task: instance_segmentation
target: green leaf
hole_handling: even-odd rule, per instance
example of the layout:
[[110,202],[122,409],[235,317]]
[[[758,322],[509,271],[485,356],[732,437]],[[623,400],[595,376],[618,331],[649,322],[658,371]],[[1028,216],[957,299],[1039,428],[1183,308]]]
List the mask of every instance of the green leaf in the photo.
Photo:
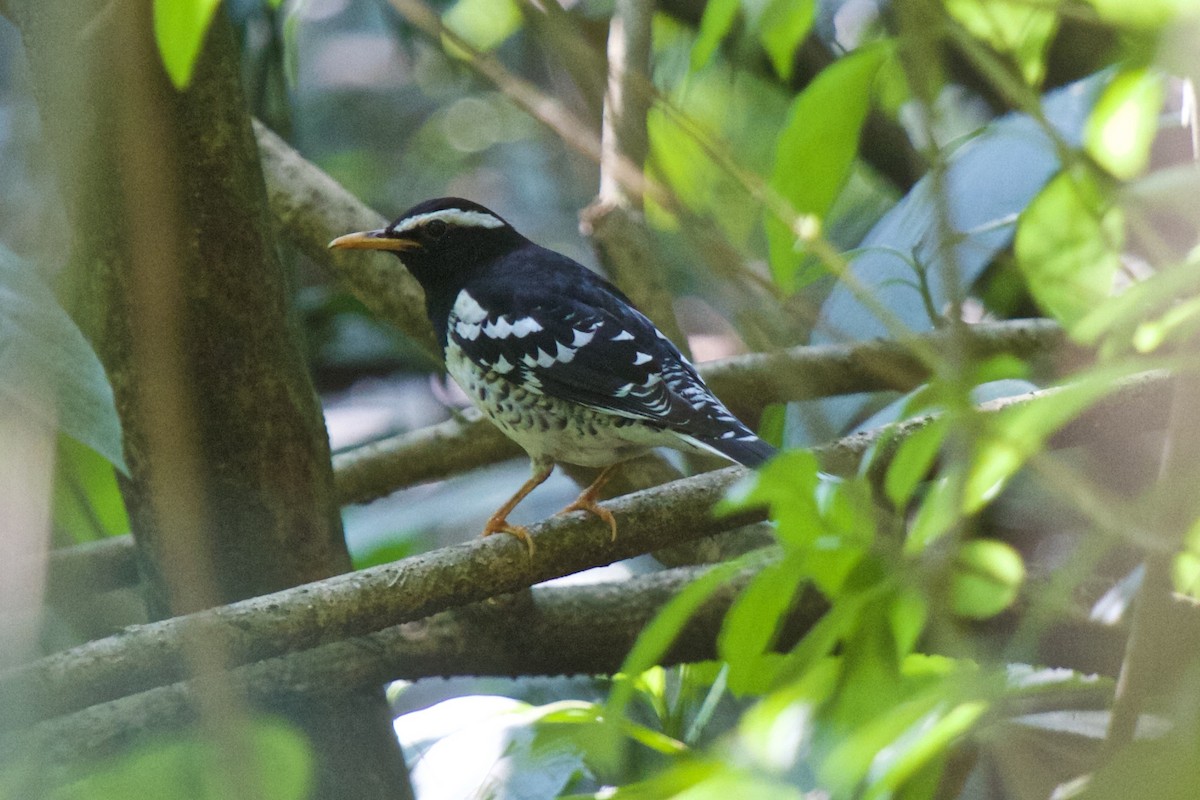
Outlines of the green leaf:
[[1046,50],[1057,28],[1058,18],[1052,7],[1014,0],[948,0],[946,10],[973,35],[986,43],[997,52],[1008,56],[1016,63],[1025,81],[1031,85],[1038,85],[1044,75]]
[[[882,43],[864,48],[840,59],[825,69],[796,99],[776,143],[776,152],[770,185],[797,213],[821,218],[827,213],[847,177],[858,150],[860,133],[868,111],[873,81],[891,52],[890,44]],[[769,214],[766,224],[772,274],[778,284],[790,292],[795,284],[795,272],[802,258],[796,247],[797,235],[785,220]]]
[[793,557],[765,567],[740,594],[725,617],[718,639],[718,653],[729,665],[728,681],[730,690],[738,694],[763,693],[770,689],[774,679],[773,660],[764,659],[774,643],[786,615],[792,607],[805,578],[797,558]]
[[[1168,328],[1157,327],[1165,322],[1173,333],[1179,320],[1177,305],[1180,297],[1194,298],[1200,288],[1200,262],[1194,258],[1184,263],[1171,267],[1166,267],[1099,304],[1073,327],[1071,333],[1074,338],[1087,345],[1096,345],[1103,340],[1102,354],[1110,357],[1119,353],[1128,351],[1130,344],[1137,344],[1139,352],[1147,352],[1166,336]],[[1200,193],[1200,183],[1189,184],[1189,193]],[[1161,313],[1159,320],[1151,319]],[[1183,305],[1191,306],[1191,299]]]
[[1124,214],[1092,173],[1081,168],[1061,172],[1040,192],[1020,218],[1015,240],[1016,258],[1036,302],[1069,330],[1111,294],[1114,279],[1120,266],[1120,256],[1124,233]]
[[[443,15],[443,24],[480,52],[488,52],[500,46],[521,27],[523,20],[520,8],[514,0],[459,0]],[[447,50],[452,53],[457,49],[448,45]]]
[[980,439],[970,464],[962,494],[962,508],[965,513],[975,513],[998,494],[1012,477],[1041,446],[1047,438],[1091,405],[1109,394],[1119,380],[1149,365],[1133,363],[1093,370],[1078,377],[1071,383],[1048,392],[1033,400],[1004,409],[987,418],[987,432]]
[[1137,29],[1160,28],[1174,21],[1200,15],[1200,2],[1196,0],[1138,0],[1134,2],[1127,0],[1087,0],[1095,9],[1100,18],[1106,22],[1119,26]]
[[690,53],[690,69],[695,72],[705,66],[715,53],[723,38],[727,35],[735,20],[739,6],[739,0],[710,0],[705,6],[701,19],[698,34]]
[[811,28],[815,14],[815,0],[771,0],[758,20],[758,35],[777,74],[785,80],[790,80],[794,69],[796,51]]
[[947,711],[939,711],[915,722],[897,738],[892,746],[882,748],[872,764],[869,776],[868,789],[863,796],[870,800],[895,797],[905,784],[916,777],[921,769],[941,756],[979,721],[989,706],[981,701],[969,701],[954,706]]
[[789,548],[806,549],[824,528],[816,499],[819,482],[819,468],[815,456],[807,450],[789,450],[778,455],[745,481],[735,485],[717,508],[717,512],[724,514],[740,509],[767,505],[771,510],[771,518],[777,521],[776,535]]
[[884,485],[887,496],[897,509],[905,508],[920,482],[925,480],[948,432],[948,422],[945,417],[938,417],[908,437],[900,444],[892,461],[888,467]]
[[1144,169],[1148,160],[1151,145],[1157,132],[1159,115],[1163,105],[1165,89],[1162,74],[1148,69],[1134,69],[1119,73],[1104,90],[1092,111],[1085,132],[1085,149],[1097,162],[1115,176],[1126,180],[1134,177]]
[[268,7],[272,9],[276,9],[280,8],[283,4],[284,0],[266,0]]
[[53,491],[54,529],[64,533],[69,540],[77,543],[125,534],[131,531],[123,498],[118,488],[113,465],[93,450],[66,436],[60,436],[55,466],[55,483]]
[[1007,609],[1016,599],[1025,576],[1025,570],[1020,554],[1008,544],[996,540],[980,539],[966,542],[959,549],[950,583],[949,600],[952,611],[960,616],[978,620],[987,619]]
[[907,657],[916,646],[921,633],[924,629],[928,614],[928,603],[923,593],[914,588],[905,587],[897,590],[895,595],[890,601],[887,608],[887,618],[897,650],[897,658]]
[[304,800],[312,788],[313,757],[305,737],[285,723],[259,719],[245,729],[227,728],[222,735],[237,737],[242,768],[237,775],[257,780],[254,786],[230,786],[233,778],[223,757],[228,755],[208,740],[193,736],[142,747],[114,760],[106,767],[54,794],[54,800],[127,800],[131,798],[154,798],[160,800],[220,800],[242,792],[266,800]]
[[762,554],[751,553],[739,559],[716,566],[693,581],[667,602],[640,635],[623,663],[607,702],[605,716],[611,720],[619,719],[634,693],[637,677],[658,663],[688,621],[708,598],[742,569],[763,558]]
[[155,39],[166,71],[173,85],[180,90],[186,89],[190,81],[207,32],[221,0],[154,0],[153,9]]
[[101,364],[79,329],[59,304],[52,291],[42,282],[32,266],[18,259],[6,249],[0,247],[0,399],[10,408],[16,407],[31,423],[55,428],[98,453],[121,470],[125,470],[121,430],[111,387]]
[[961,518],[959,497],[962,491],[961,480],[956,472],[943,475],[932,481],[917,511],[905,542],[904,549],[907,554],[921,553],[927,545],[949,532]]

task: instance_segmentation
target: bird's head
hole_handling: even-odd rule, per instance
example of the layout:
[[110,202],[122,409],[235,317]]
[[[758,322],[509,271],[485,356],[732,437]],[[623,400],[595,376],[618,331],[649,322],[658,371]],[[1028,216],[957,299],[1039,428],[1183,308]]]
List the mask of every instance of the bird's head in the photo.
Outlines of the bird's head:
[[333,249],[363,249],[389,251],[397,256],[427,290],[434,285],[453,282],[467,272],[528,242],[499,216],[482,205],[461,198],[447,197],[425,201],[411,208],[385,228],[347,234],[334,239],[328,246]]

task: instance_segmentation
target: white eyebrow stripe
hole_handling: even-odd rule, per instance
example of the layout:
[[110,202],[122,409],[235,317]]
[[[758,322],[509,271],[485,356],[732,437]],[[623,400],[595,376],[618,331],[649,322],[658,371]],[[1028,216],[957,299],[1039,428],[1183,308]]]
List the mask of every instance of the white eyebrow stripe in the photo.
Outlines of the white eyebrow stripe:
[[497,217],[489,213],[451,208],[420,214],[401,221],[396,227],[392,229],[392,233],[403,233],[411,231],[434,220],[440,220],[448,224],[462,227],[495,228],[503,227],[505,223]]

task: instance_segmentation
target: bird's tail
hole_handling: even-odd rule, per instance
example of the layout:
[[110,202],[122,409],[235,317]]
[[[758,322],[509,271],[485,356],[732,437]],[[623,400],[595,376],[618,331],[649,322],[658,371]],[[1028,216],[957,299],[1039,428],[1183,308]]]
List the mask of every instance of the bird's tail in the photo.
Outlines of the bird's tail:
[[757,468],[777,454],[778,450],[758,437],[748,438],[731,438],[727,439],[709,438],[702,439],[691,436],[682,436],[688,441],[699,448],[722,456],[750,468]]

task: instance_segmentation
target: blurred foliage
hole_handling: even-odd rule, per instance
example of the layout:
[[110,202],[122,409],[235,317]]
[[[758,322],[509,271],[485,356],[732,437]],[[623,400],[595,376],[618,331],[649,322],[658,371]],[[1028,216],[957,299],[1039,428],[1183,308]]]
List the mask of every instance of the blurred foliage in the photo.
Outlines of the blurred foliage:
[[[647,202],[646,214],[666,284],[732,321],[745,341],[778,347],[947,330],[944,348],[920,351],[935,376],[916,392],[789,404],[764,416],[772,438],[793,446],[741,486],[725,506],[768,504],[778,544],[717,566],[679,593],[643,633],[603,702],[563,697],[541,705],[489,697],[456,698],[401,718],[424,797],[804,798],[1119,796],[1187,797],[1197,793],[1196,651],[1161,663],[1151,736],[1104,749],[1115,669],[1096,677],[1056,668],[1071,645],[1047,634],[1055,624],[1080,623],[1104,596],[1126,606],[1139,580],[1128,568],[1155,552],[1171,558],[1173,584],[1145,590],[1200,595],[1200,508],[1191,508],[1196,473],[1158,475],[1162,441],[1112,425],[1087,446],[1057,447],[1055,434],[1148,369],[1193,375],[1200,318],[1195,153],[1194,47],[1200,8],[1194,0],[1060,2],[712,0],[664,4],[654,18],[646,172],[666,188],[669,202]],[[233,1],[255,110],[354,192],[389,216],[428,195],[464,194],[498,209],[532,239],[591,263],[576,231],[576,212],[594,196],[597,170],[469,71],[470,54],[421,37],[386,4],[367,0]],[[63,433],[54,517],[62,542],[121,533],[126,527],[112,474],[121,452],[93,357],[45,286],[0,257],[0,314],[7,334],[50,371],[67,362],[58,423]],[[459,0],[439,5],[445,25],[598,129],[609,2],[546,7],[516,0]],[[363,311],[295,256],[297,294],[318,379],[426,368],[388,334],[364,333]],[[1024,307],[1056,320],[1096,357],[1082,363],[975,359],[952,335],[963,319],[1003,318]],[[657,665],[695,610],[739,572],[753,575],[724,618],[715,662],[667,669]],[[939,415],[906,437],[884,436],[854,476],[830,478],[803,446],[854,428]],[[172,80],[184,86],[215,2],[154,3],[160,49]],[[134,754],[63,797],[131,796],[140,769],[194,768],[194,743]],[[268,749],[284,764],[268,797],[303,797],[307,753],[278,730]],[[904,147],[922,153],[929,167],[912,186],[891,183],[870,152]],[[414,540],[397,536],[360,549],[358,567],[411,553]],[[828,609],[803,633],[788,626],[800,600],[816,595]],[[984,414],[976,403],[1042,389],[1028,401]],[[1162,512],[1166,497],[1187,510],[1184,527]],[[902,140],[867,140],[883,121]],[[0,236],[15,243],[22,234],[0,222]],[[37,138],[26,123],[22,147]]]
[[0,797],[44,797],[54,800],[128,800],[135,797],[165,800],[224,800],[233,797],[255,797],[261,800],[302,800],[310,795],[314,757],[304,736],[281,720],[262,718],[244,724],[230,719],[220,736],[176,735],[153,741],[146,738],[132,745],[126,753],[83,769],[75,768],[75,775],[66,779],[60,787],[44,793],[39,789],[46,776],[24,774],[19,766],[0,773]]

